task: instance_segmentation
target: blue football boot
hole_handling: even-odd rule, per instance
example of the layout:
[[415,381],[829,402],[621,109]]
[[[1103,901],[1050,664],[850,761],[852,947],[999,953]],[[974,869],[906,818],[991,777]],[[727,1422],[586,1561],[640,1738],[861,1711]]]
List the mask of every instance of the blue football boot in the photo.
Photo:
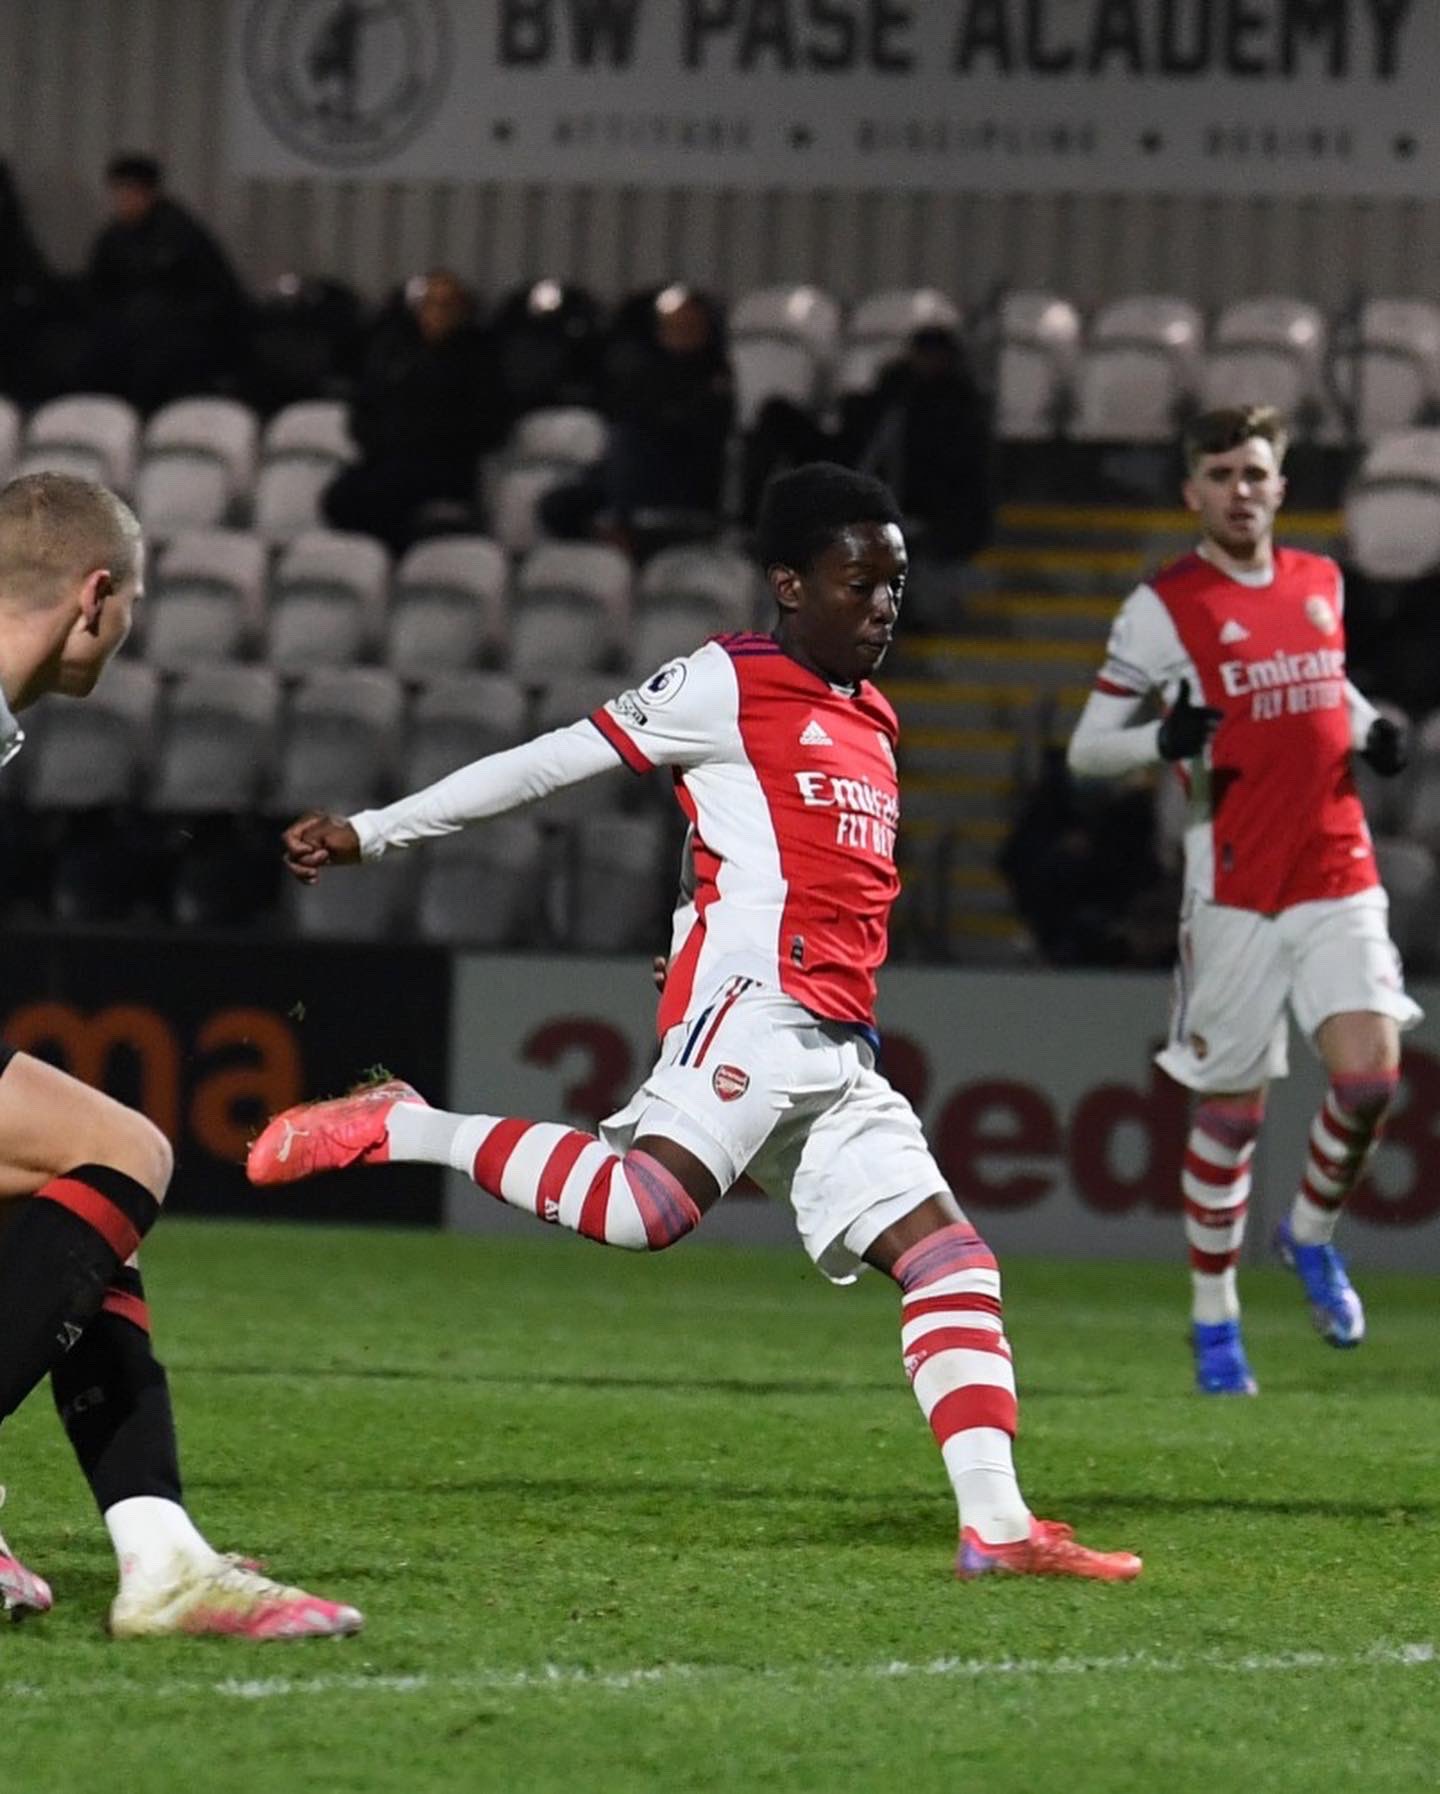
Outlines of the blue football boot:
[[1289,1217],[1278,1223],[1273,1236],[1272,1247],[1281,1261],[1296,1272],[1303,1286],[1315,1328],[1326,1342],[1338,1348],[1358,1347],[1365,1335],[1365,1319],[1362,1301],[1348,1278],[1344,1262],[1334,1245],[1302,1245],[1295,1241]]
[[1201,1394],[1252,1396],[1258,1393],[1258,1385],[1248,1364],[1238,1320],[1228,1320],[1217,1323],[1192,1323],[1192,1345],[1194,1354],[1196,1388]]

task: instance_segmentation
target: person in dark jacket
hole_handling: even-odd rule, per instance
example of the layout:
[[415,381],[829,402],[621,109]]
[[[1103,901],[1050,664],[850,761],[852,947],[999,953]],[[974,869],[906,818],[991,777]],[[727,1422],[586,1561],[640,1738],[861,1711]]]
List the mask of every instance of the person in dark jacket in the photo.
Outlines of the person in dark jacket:
[[102,390],[117,392],[147,413],[177,396],[211,388],[239,370],[245,359],[247,300],[234,270],[214,236],[188,211],[164,192],[161,166],[149,156],[124,155],[111,160],[106,175],[112,218],[94,240],[86,280],[96,315],[91,384]]
[[331,525],[380,537],[398,554],[416,537],[422,507],[440,501],[468,503],[474,499],[478,457],[497,443],[505,425],[489,345],[474,321],[474,296],[454,273],[437,269],[411,284],[401,310],[380,324],[366,355],[350,414],[351,431],[362,456],[327,488],[321,503]]

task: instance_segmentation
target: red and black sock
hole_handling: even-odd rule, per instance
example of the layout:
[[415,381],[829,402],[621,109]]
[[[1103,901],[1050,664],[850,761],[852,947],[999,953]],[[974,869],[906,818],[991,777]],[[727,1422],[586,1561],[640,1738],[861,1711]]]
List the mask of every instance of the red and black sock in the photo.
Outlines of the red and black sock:
[[58,1360],[51,1373],[52,1393],[65,1430],[102,1515],[118,1502],[141,1495],[181,1502],[182,1492],[175,1427],[166,1373],[153,1351],[142,1279],[137,1267],[121,1266],[105,1292],[100,1310],[75,1345]]
[[159,1214],[159,1202],[142,1184],[110,1166],[84,1165],[46,1184],[20,1208],[0,1247],[0,1421],[14,1412],[53,1366],[75,1345],[98,1312],[114,1278]]

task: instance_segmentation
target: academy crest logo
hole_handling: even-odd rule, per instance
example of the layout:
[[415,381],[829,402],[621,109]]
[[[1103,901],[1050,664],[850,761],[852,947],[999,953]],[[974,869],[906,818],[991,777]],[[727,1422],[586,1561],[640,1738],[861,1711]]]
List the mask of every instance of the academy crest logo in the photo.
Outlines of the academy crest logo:
[[409,144],[432,120],[443,97],[453,59],[450,17],[444,0],[252,0],[244,20],[244,74],[249,91],[266,124],[287,147],[311,161],[331,166],[358,167],[383,161]]

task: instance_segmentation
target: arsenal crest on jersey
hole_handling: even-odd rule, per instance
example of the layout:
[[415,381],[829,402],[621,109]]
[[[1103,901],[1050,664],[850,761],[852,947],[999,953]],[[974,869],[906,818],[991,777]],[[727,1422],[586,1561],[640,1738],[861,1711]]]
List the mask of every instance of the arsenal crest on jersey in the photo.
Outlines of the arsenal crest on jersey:
[[1304,608],[1307,619],[1321,634],[1328,635],[1334,632],[1337,626],[1337,619],[1334,609],[1329,600],[1322,595],[1315,594],[1308,597],[1305,601]]

